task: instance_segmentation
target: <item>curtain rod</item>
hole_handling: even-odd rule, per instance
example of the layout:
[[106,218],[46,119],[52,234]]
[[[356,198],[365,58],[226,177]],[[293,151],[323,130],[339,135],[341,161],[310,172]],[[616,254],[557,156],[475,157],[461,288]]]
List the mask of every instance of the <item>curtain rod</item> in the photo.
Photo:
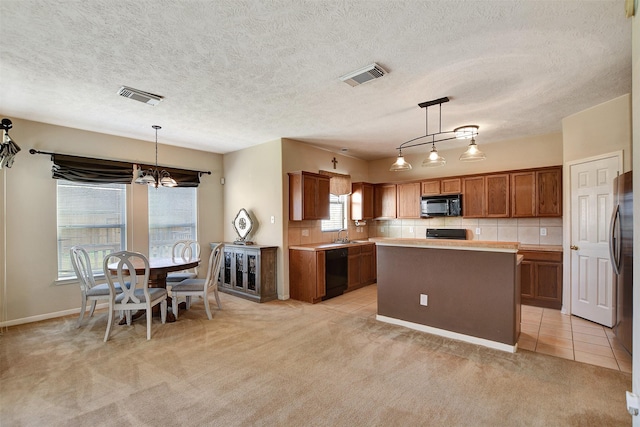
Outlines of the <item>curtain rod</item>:
[[[49,152],[41,151],[33,149],[28,150],[30,154],[41,154],[53,156],[57,154],[64,155],[64,154]],[[196,172],[200,175],[202,175],[206,174],[211,175],[211,171],[194,171],[186,169],[182,169],[185,170],[192,171],[192,172]],[[80,157],[78,156],[66,155],[68,156],[75,157]],[[130,163],[134,163],[138,164],[139,163],[133,162],[128,162]],[[180,169],[182,168],[173,168],[176,169]]]

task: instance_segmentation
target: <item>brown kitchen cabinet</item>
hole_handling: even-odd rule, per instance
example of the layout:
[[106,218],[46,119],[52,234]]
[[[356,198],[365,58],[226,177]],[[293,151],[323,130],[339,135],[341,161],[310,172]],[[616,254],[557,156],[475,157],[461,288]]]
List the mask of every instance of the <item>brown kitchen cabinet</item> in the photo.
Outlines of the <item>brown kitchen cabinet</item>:
[[370,219],[374,219],[374,185],[369,183],[359,182],[357,183],[352,183],[351,206],[351,219],[355,221]]
[[524,256],[521,266],[521,303],[524,304],[547,308],[558,309],[562,309],[562,252],[558,251],[519,251],[519,254]]
[[508,174],[485,175],[485,216],[493,218],[504,218],[510,216],[510,175]]
[[467,177],[463,178],[463,217],[478,218],[485,217],[485,180],[484,176],[474,176],[472,177]]
[[543,169],[511,173],[511,217],[562,217],[562,167],[552,167]]
[[367,244],[365,245],[361,245],[349,247],[348,254],[348,285],[347,292],[376,282],[376,277],[375,244]]
[[421,196],[430,196],[444,194],[458,194],[462,193],[462,178],[450,178],[447,179],[424,181],[421,184]]
[[421,183],[417,182],[412,183],[397,184],[397,218],[420,218]]
[[463,216],[471,218],[489,218],[510,217],[509,203],[510,199],[510,175],[507,173],[465,177],[463,179]]
[[313,251],[289,249],[289,276],[290,298],[301,301],[312,303],[316,303],[321,301],[326,292],[326,275],[325,270],[326,264],[325,251]]
[[307,220],[330,219],[330,201],[329,188],[330,178],[327,176],[304,171],[289,173],[289,219],[294,221],[303,220]]
[[[319,303],[326,294],[326,255],[324,250],[311,250],[289,249],[289,290],[291,299],[312,303]],[[376,272],[375,243],[348,245],[348,273],[347,292],[376,282]]]
[[396,208],[397,202],[397,188],[395,184],[378,184],[374,186],[374,217],[381,219],[395,219],[397,214]]

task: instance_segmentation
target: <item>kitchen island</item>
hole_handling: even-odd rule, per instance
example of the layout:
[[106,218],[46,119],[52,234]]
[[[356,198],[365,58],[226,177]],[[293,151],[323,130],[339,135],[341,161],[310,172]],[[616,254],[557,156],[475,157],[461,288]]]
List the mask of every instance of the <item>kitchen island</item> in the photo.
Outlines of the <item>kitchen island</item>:
[[522,256],[518,255],[519,242],[493,242],[450,240],[370,238],[376,244],[377,258],[378,320],[505,351],[515,352],[520,331],[520,263]]

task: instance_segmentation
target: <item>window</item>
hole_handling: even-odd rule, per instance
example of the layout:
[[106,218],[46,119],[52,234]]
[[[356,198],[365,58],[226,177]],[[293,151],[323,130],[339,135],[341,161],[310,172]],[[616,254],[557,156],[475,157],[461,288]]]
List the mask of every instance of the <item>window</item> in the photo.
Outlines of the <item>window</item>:
[[108,253],[125,249],[126,245],[126,184],[91,184],[74,182],[58,179],[57,184],[57,231],[58,253],[58,279],[68,279],[76,276],[72,266],[69,251],[73,245],[82,245],[90,255],[93,270],[95,274],[102,275],[102,263],[104,258]]
[[184,239],[197,240],[197,187],[149,187],[148,191],[149,211],[149,254],[150,258],[161,257],[171,257],[172,248],[175,241]]
[[338,231],[347,228],[347,211],[346,206],[347,196],[345,195],[337,196],[330,193],[330,220],[321,220],[321,231]]

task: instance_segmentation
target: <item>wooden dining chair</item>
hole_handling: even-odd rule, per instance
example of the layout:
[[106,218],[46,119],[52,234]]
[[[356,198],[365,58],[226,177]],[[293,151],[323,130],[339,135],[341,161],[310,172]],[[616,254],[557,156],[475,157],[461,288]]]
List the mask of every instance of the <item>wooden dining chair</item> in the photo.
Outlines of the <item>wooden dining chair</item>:
[[[86,311],[87,302],[91,302],[89,318],[93,316],[96,306],[97,301],[101,301],[107,302],[110,298],[110,291],[108,283],[96,284],[88,252],[82,246],[74,246],[70,248],[71,262],[80,285],[81,293],[81,304],[79,318],[77,324],[78,329],[81,325]],[[114,285],[114,289],[117,295],[122,292],[120,284],[117,281]]]
[[172,298],[172,311],[177,321],[178,315],[178,301],[179,297],[184,296],[186,300],[186,308],[189,309],[191,305],[191,296],[199,296],[203,298],[206,312],[209,320],[213,320],[209,304],[208,296],[211,291],[215,296],[218,309],[222,309],[219,297],[217,284],[223,257],[223,250],[224,244],[220,243],[213,249],[209,258],[207,274],[205,279],[186,279],[179,283],[172,286],[171,290]]
[[[199,259],[200,253],[200,246],[198,242],[194,240],[177,240],[172,247],[172,259],[174,260],[179,259],[187,261]],[[197,267],[192,269],[168,273],[166,280],[167,284],[172,285],[180,282],[186,279],[197,279],[198,271]]]
[[[132,310],[146,310],[147,328],[147,340],[151,339],[152,307],[161,303],[161,320],[164,325],[166,321],[167,303],[167,291],[163,288],[149,288],[150,267],[148,259],[141,253],[126,251],[120,251],[108,255],[104,258],[103,267],[110,291],[108,323],[104,338],[105,343],[109,338],[113,323],[114,314],[116,310],[121,310],[125,313],[127,324],[131,326]],[[122,293],[117,293],[115,285],[116,280],[120,283],[130,282],[130,286],[122,288]],[[113,263],[117,263],[117,270],[115,279],[108,266]],[[135,265],[140,266],[137,275]]]

